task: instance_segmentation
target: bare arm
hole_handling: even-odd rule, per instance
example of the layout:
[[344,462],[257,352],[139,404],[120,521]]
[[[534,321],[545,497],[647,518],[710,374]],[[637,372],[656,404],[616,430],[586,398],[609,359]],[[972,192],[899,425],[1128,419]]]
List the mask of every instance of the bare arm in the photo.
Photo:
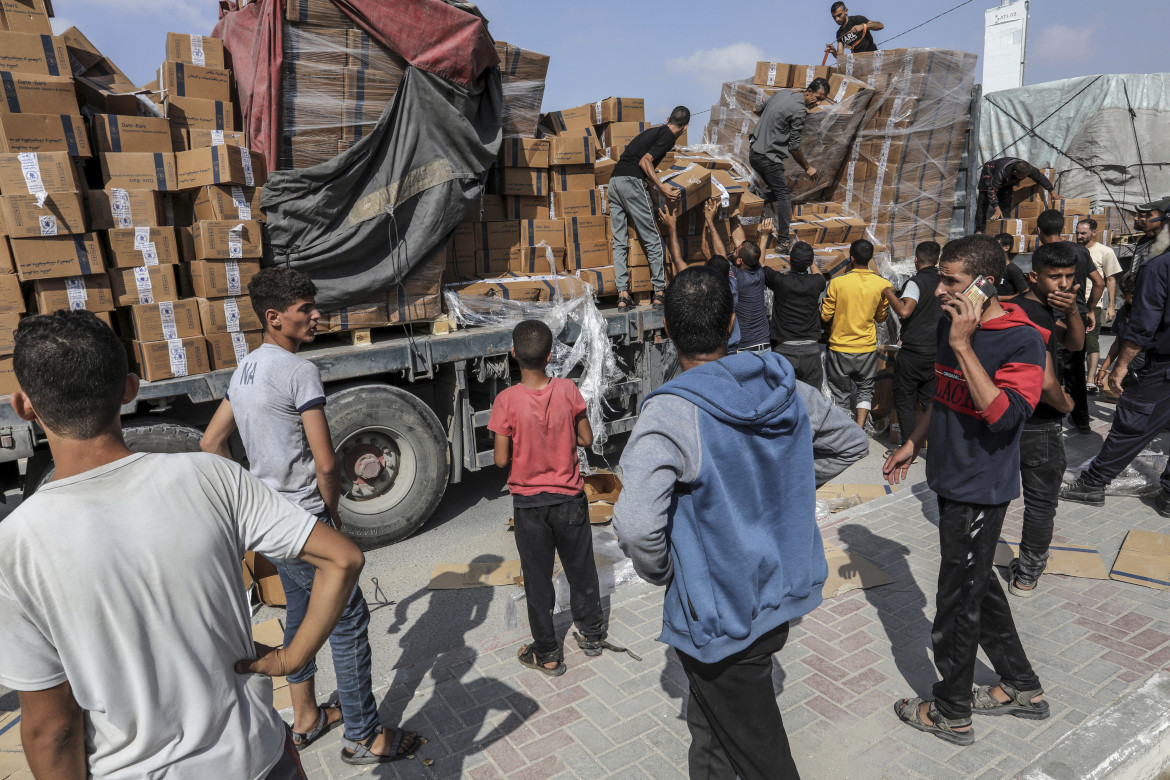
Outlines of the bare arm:
[[51,688],[33,692],[23,691],[18,694],[21,708],[20,727],[21,743],[30,769],[37,780],[85,780],[87,773],[84,739],[85,732],[83,714],[74,697],[69,683],[65,682]]
[[758,245],[762,256],[766,254],[769,245],[772,237],[772,233],[774,229],[774,221],[770,218],[762,218],[759,225],[757,237]]
[[593,432],[587,415],[583,413],[576,418],[576,445],[583,447],[588,447],[592,445],[593,441]]
[[910,316],[916,308],[917,304],[916,300],[912,298],[898,298],[893,287],[888,287],[882,290],[883,297],[885,298],[890,308],[899,318],[904,320]]
[[341,466],[333,446],[327,420],[323,406],[316,406],[304,411],[301,416],[307,440],[314,460],[319,491],[330,515],[336,523],[338,519],[337,510],[341,487]]
[[668,200],[673,201],[679,199],[680,191],[676,188],[671,188],[663,184],[657,174],[652,156],[647,152],[639,162],[639,166],[644,173],[646,173],[648,180],[664,194]]
[[494,444],[493,457],[495,465],[500,468],[507,468],[511,461],[512,449],[511,437],[495,433]]
[[1101,273],[1094,268],[1088,277],[1092,282],[1092,288],[1087,304],[1089,311],[1088,316],[1093,317],[1095,308],[1100,301],[1105,290],[1105,281]]
[[[1079,286],[1075,286],[1067,292],[1054,292],[1049,294],[1048,301],[1051,306],[1061,311],[1066,315],[1063,331],[1060,335],[1062,346],[1071,351],[1079,351],[1083,348],[1086,333],[1085,324],[1080,314],[1076,301],[1075,294]],[[1058,322],[1057,327],[1061,327]]]
[[[676,274],[686,269],[689,265],[683,254],[677,230],[678,202],[667,203],[667,208],[658,210],[658,217],[661,224],[666,228],[668,240],[668,247]],[[709,257],[708,250],[704,242],[704,249],[705,257]]]
[[876,21],[871,20],[865,24],[870,32],[884,30],[884,24]]
[[714,214],[718,210],[719,206],[718,202],[713,199],[709,199],[704,205],[705,234],[709,233],[710,237],[709,239],[714,255],[727,256],[726,247],[714,224]]
[[237,429],[230,401],[225,398],[221,403],[205,430],[200,442],[201,451],[217,454],[228,459],[232,459],[229,444],[230,437]]
[[1108,319],[1111,320],[1114,318],[1116,309],[1116,284],[1117,286],[1116,275],[1106,278],[1106,285],[1109,295],[1109,303],[1106,314]]

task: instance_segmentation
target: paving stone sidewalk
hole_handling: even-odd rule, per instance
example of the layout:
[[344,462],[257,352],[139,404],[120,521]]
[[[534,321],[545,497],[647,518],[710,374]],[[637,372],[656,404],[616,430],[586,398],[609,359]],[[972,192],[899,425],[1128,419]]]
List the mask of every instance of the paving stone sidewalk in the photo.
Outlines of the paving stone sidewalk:
[[[1006,718],[976,718],[976,745],[962,749],[901,725],[891,710],[896,697],[928,695],[936,676],[929,645],[937,565],[937,512],[933,494],[920,484],[833,517],[824,525],[825,540],[871,559],[896,579],[894,584],[846,594],[825,603],[793,627],[788,645],[778,654],[773,679],[799,768],[804,778],[877,777],[915,778],[1012,777],[1077,725],[1153,672],[1170,668],[1170,630],[1165,592],[1113,581],[1044,576],[1035,598],[1011,600],[1018,628],[1052,704],[1053,717],[1040,722]],[[431,738],[414,759],[362,771],[339,761],[339,737],[335,731],[302,754],[310,778],[376,777],[381,778],[677,778],[686,776],[685,678],[674,656],[655,640],[661,624],[661,591],[640,583],[623,586],[611,600],[611,639],[644,656],[640,663],[623,654],[586,659],[570,640],[566,647],[567,674],[551,679],[517,665],[514,653],[527,632],[516,631],[395,669],[376,682],[385,723],[404,723]],[[1109,569],[1128,529],[1165,531],[1167,523],[1154,512],[1149,499],[1109,498],[1102,509],[1062,502],[1058,513],[1056,541],[1096,545]],[[1100,436],[1068,437],[1069,462],[1075,464],[1100,447]],[[1022,508],[1017,501],[1009,512],[1004,534],[1018,536]],[[982,654],[976,682],[996,681]]]

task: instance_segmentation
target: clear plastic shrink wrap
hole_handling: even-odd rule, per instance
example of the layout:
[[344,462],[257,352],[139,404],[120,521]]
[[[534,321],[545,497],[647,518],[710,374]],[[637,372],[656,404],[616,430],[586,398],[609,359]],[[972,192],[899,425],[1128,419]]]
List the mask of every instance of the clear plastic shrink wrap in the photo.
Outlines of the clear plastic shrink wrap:
[[503,120],[505,137],[516,136],[530,137],[534,135],[539,121],[550,56],[521,48],[505,42],[496,42],[496,51],[499,56],[504,103]]

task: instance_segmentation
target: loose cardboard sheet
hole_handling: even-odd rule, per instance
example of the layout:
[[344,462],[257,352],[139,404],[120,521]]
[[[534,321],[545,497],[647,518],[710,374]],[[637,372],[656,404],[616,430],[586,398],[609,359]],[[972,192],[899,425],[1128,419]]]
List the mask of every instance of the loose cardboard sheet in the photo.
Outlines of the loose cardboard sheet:
[[1112,579],[1162,590],[1170,590],[1170,535],[1136,530],[1132,530],[1128,533],[1109,575]]
[[[1092,547],[1069,544],[1053,544],[1050,548],[1050,555],[1045,568],[1045,573],[1092,579],[1108,579],[1109,575],[1104,566],[1098,550]],[[996,566],[1007,567],[1012,559],[1018,557],[1020,540],[1006,537],[999,540],[993,561]]]
[[863,503],[896,492],[896,487],[888,484],[873,485],[867,484],[850,484],[837,483],[824,485],[816,491],[818,499],[825,500],[831,498],[836,498],[857,495]]
[[33,776],[26,762],[20,740],[20,709],[13,712],[0,712],[0,780],[32,780]]
[[515,584],[522,575],[520,560],[513,560],[496,563],[438,564],[434,567],[428,588],[432,590],[504,586]]
[[[275,648],[283,647],[284,637],[284,627],[280,619],[275,618],[252,626],[253,638],[255,642]],[[273,687],[273,706],[278,712],[292,706],[291,696],[286,677],[273,677],[272,681]]]
[[824,546],[828,567],[828,577],[823,587],[823,598],[828,599],[834,598],[854,589],[865,589],[892,583],[896,580],[867,559],[857,554],[847,552],[826,542]]

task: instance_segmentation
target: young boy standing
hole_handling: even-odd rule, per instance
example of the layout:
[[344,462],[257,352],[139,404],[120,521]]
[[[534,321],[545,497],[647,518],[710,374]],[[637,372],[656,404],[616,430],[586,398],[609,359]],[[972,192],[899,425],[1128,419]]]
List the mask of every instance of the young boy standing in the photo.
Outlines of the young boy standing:
[[[205,431],[201,448],[231,458],[228,439],[238,427],[253,474],[326,525],[336,526],[341,480],[340,464],[334,450],[324,409],[326,399],[317,366],[295,354],[302,345],[315,339],[318,316],[314,301],[316,288],[304,273],[276,266],[259,272],[248,285],[253,307],[264,326],[264,344],[241,360],[229,384],[229,392]],[[393,761],[413,752],[418,735],[398,729],[384,732],[379,722],[371,681],[371,651],[367,634],[370,612],[359,587],[355,587],[330,639],[341,707],[318,707],[315,690],[315,659],[287,677],[294,709],[293,740],[301,750],[342,720],[345,726],[341,759],[348,764],[366,765]],[[286,643],[292,638],[305,615],[314,582],[314,569],[295,559],[275,559],[275,563],[287,598]]]
[[587,506],[576,448],[593,444],[593,434],[586,413],[586,403],[572,380],[547,377],[553,340],[551,330],[542,322],[528,319],[515,326],[511,353],[521,368],[521,383],[505,389],[495,400],[488,427],[495,435],[494,461],[502,469],[512,464],[507,484],[513,496],[515,538],[520,558],[533,643],[520,646],[519,663],[554,677],[567,671],[551,617],[555,602],[553,578],[554,551],[559,557],[569,582],[572,617],[581,633],[576,640],[587,656],[601,655],[606,634]]

